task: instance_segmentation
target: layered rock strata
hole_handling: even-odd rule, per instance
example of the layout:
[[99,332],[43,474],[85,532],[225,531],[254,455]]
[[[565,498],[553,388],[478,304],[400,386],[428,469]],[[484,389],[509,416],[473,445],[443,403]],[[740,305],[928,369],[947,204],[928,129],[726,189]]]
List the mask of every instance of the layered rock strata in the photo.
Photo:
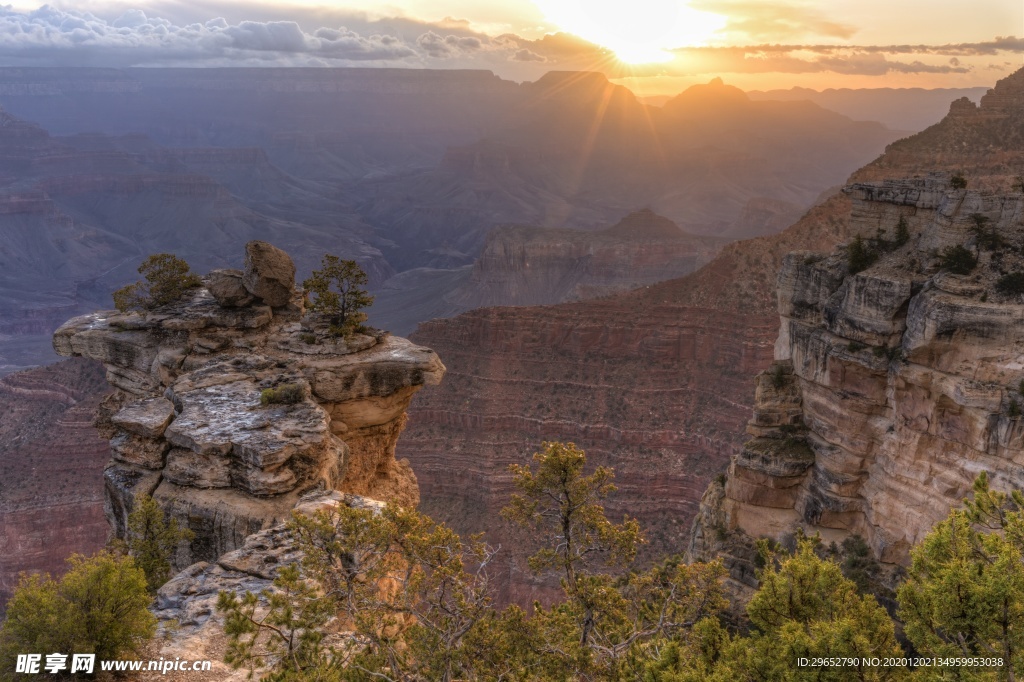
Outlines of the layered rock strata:
[[101,471],[110,457],[108,443],[93,429],[93,418],[106,388],[102,367],[80,358],[0,377],[0,510],[0,612],[16,586],[20,572],[47,572],[54,575],[64,570],[66,557],[72,553],[91,554],[102,546],[108,531],[103,512]]
[[405,505],[418,505],[419,495],[415,476],[407,463],[394,461],[394,448],[413,394],[425,384],[438,383],[445,370],[435,352],[374,329],[344,339],[331,334],[327,320],[304,314],[304,295],[294,287],[294,266],[287,254],[264,242],[248,243],[245,272],[222,271],[206,276],[206,286],[192,290],[177,302],[142,313],[107,311],[77,317],[65,323],[54,335],[54,347],[60,355],[89,357],[103,362],[114,391],[101,405],[96,425],[109,440],[113,457],[104,472],[106,514],[115,537],[123,537],[136,494],[151,494],[163,508],[195,532],[195,540],[176,557],[179,566],[212,559],[239,547],[246,537],[287,517],[300,495],[315,489],[342,490]]
[[[694,559],[724,554],[735,581],[753,586],[750,545],[757,536],[781,539],[801,528],[838,542],[855,533],[865,538],[879,562],[890,565],[906,564],[910,548],[970,492],[974,477],[987,470],[995,488],[1024,488],[1024,422],[1021,417],[1024,381],[1024,297],[1006,283],[1024,271],[1024,195],[952,187],[948,173],[901,181],[853,183],[844,190],[851,200],[850,227],[879,258],[860,272],[851,272],[850,243],[831,253],[796,252],[785,258],[778,280],[778,303],[781,322],[773,366],[758,377],[754,413],[746,429],[751,438],[732,459],[727,479],[706,491],[689,548]],[[967,259],[977,261],[968,274],[956,274],[950,257],[954,249],[966,249]],[[901,246],[894,237],[901,219],[910,236]]]

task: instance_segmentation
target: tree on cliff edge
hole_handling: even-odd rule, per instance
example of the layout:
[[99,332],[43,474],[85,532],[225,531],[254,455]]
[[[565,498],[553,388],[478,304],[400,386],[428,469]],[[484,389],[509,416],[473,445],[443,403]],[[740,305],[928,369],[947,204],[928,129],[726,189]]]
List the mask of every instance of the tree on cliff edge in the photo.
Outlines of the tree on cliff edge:
[[128,516],[126,545],[128,552],[144,572],[146,576],[148,590],[154,594],[171,576],[171,561],[180,543],[190,541],[194,538],[194,534],[190,529],[181,527],[174,518],[168,520],[156,501],[151,496],[139,494],[135,499],[135,508]]
[[331,254],[325,254],[322,261],[322,269],[313,271],[312,276],[302,283],[307,295],[313,295],[307,307],[328,317],[331,323],[332,332],[338,335],[348,335],[358,330],[359,326],[366,320],[366,315],[360,311],[372,304],[374,299],[362,288],[367,282],[366,274],[355,260],[343,260]]
[[169,253],[152,254],[139,266],[138,271],[145,279],[123,287],[113,293],[114,306],[121,312],[132,310],[147,310],[177,301],[189,291],[202,285],[198,275],[191,272],[189,264],[184,260]]

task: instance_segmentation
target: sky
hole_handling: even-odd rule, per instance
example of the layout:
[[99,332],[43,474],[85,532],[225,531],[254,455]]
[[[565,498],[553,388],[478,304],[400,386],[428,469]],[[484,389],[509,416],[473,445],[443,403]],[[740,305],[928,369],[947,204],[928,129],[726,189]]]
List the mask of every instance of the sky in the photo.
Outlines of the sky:
[[368,0],[245,2],[234,0],[58,0],[46,5],[18,2],[0,7],[0,66],[311,66],[487,69],[513,81],[534,80],[550,70],[598,70],[644,96],[671,94],[718,76],[742,89],[872,87],[987,87],[1024,65],[1024,1],[1020,0],[641,0]]

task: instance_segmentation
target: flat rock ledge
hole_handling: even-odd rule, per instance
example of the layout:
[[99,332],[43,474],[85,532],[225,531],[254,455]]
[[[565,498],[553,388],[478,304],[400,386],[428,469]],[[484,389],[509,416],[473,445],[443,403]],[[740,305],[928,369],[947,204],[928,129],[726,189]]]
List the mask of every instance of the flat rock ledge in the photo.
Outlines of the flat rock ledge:
[[[287,255],[266,243],[247,246],[247,271],[216,271],[204,280],[209,287],[196,288],[175,303],[144,312],[102,311],[70,319],[54,333],[53,346],[60,355],[89,357],[104,363],[113,392],[102,404],[96,422],[101,433],[111,441],[112,458],[105,470],[105,507],[114,537],[123,537],[136,494],[153,495],[165,510],[196,533],[191,545],[178,551],[177,567],[213,560],[241,546],[247,536],[281,522],[303,494],[313,490],[333,490],[379,498],[389,503],[415,507],[420,499],[415,477],[407,463],[394,461],[394,448],[413,396],[422,386],[439,383],[446,369],[434,352],[374,328],[344,339],[330,334],[328,321],[304,312],[304,294],[294,286],[294,269]],[[283,402],[266,399],[268,395],[286,396]]]

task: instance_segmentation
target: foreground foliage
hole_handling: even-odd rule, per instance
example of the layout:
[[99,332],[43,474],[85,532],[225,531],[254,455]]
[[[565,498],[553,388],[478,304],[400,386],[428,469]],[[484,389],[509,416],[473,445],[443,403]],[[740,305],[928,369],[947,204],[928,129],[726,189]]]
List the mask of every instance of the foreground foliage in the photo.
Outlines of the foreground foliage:
[[96,654],[97,659],[125,658],[136,652],[140,646],[154,634],[156,621],[147,608],[150,602],[145,574],[130,557],[101,552],[90,558],[74,555],[68,559],[69,570],[59,581],[44,575],[23,575],[7,606],[6,618],[0,630],[0,679],[14,679],[16,655],[29,653]]
[[[496,553],[477,536],[466,540],[420,513],[393,507],[342,507],[310,517],[296,516],[290,526],[306,556],[301,566],[281,569],[273,589],[261,595],[222,593],[219,603],[231,644],[227,660],[236,666],[268,669],[267,680],[436,682],[475,681],[545,682],[590,681],[680,682],[777,681],[1015,680],[1024,667],[1024,496],[992,493],[984,476],[977,480],[973,499],[943,522],[914,550],[912,566],[898,596],[900,617],[905,624],[906,648],[897,640],[895,622],[869,591],[879,585],[863,540],[825,548],[817,537],[798,536],[792,554],[767,540],[758,541],[760,586],[746,608],[751,632],[741,635],[724,627],[724,568],[718,563],[688,565],[673,557],[644,572],[631,568],[643,535],[636,520],[609,521],[602,503],[615,490],[612,470],[600,466],[587,475],[585,454],[572,444],[546,443],[530,465],[511,469],[517,491],[502,515],[521,529],[528,571],[559,579],[561,599],[525,610],[515,605],[499,611],[492,603],[488,573]],[[950,662],[955,657],[1001,657],[1002,666],[962,666]],[[942,658],[935,666],[908,668],[907,655]],[[820,659],[844,659],[855,663],[840,666]]]

